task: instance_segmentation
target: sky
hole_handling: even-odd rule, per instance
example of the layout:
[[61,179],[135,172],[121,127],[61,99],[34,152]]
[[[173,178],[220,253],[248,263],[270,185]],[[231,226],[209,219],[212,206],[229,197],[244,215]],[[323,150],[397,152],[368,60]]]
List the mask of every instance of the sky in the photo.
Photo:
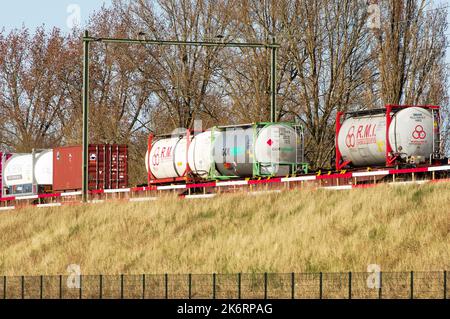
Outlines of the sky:
[[66,32],[70,32],[72,25],[77,24],[80,28],[86,22],[90,14],[101,7],[103,3],[110,4],[112,0],[2,0],[0,7],[0,29],[4,27],[7,32],[15,28],[20,28],[23,24],[32,29],[45,24],[46,29],[51,29],[55,26]]

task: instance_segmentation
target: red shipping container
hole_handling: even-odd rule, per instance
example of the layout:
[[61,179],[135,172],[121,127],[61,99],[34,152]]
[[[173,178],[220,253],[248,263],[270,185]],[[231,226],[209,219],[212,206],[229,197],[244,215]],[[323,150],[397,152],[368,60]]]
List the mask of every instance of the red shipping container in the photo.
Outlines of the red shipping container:
[[[94,144],[90,144],[88,155],[88,184],[89,190],[128,188],[128,154],[126,145]],[[75,146],[71,147],[61,147],[53,149],[53,191],[59,191],[81,190],[82,186],[82,146]]]

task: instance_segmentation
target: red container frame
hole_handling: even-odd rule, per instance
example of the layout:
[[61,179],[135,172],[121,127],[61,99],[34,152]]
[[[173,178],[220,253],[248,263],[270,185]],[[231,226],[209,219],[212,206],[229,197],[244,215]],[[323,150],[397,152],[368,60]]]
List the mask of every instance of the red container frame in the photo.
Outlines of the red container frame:
[[[389,130],[392,120],[393,115],[390,113],[396,112],[402,109],[412,107],[417,107],[434,110],[437,112],[438,124],[438,130],[440,126],[440,106],[432,105],[404,105],[386,104],[385,107],[386,129],[386,139],[385,143],[386,147],[385,154],[385,163],[386,167],[390,167],[395,166],[398,162],[398,155],[394,153],[390,142],[389,135]],[[337,112],[336,116],[335,139],[335,147],[336,157],[335,166],[336,170],[341,170],[348,165],[351,164],[351,161],[342,162],[342,155],[339,148],[338,142],[338,138],[340,130],[342,126],[342,118],[344,118],[347,113],[343,112]]]
[[157,136],[152,133],[149,134],[148,141],[148,146],[147,150],[148,154],[147,163],[148,170],[147,175],[148,181],[148,185],[163,184],[172,183],[187,182],[189,179],[188,175],[191,171],[188,161],[188,152],[191,141],[191,136],[193,133],[193,131],[188,129],[186,132],[187,141],[186,154],[186,168],[182,175],[183,176],[170,178],[158,179],[151,173],[150,164],[150,155],[154,142],[156,142],[158,137],[165,137],[170,135],[165,135]]

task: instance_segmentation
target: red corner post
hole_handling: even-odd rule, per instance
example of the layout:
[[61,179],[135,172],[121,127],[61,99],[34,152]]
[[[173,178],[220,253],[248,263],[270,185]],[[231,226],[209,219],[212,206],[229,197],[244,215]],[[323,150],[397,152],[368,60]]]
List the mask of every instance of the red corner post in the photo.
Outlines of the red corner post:
[[343,112],[337,112],[336,118],[335,139],[335,150],[336,156],[335,167],[338,172],[340,170],[351,163],[351,161],[350,160],[343,162],[342,157],[342,153],[340,152],[339,145],[339,133],[341,129],[342,125],[341,123],[341,119],[344,114]]
[[339,133],[342,127],[341,119],[345,113],[343,112],[337,112],[336,117],[335,138],[335,152],[336,154],[335,167],[338,172],[340,170],[351,163],[351,161],[350,160],[343,162],[342,157],[342,153],[340,152],[339,145],[338,140],[339,142]]
[[339,149],[338,140],[339,132],[341,128],[342,124],[341,123],[341,118],[343,114],[342,112],[337,112],[336,118],[335,133],[335,151],[336,155],[335,164],[336,170],[339,170],[342,157],[342,155]]
[[396,158],[397,157],[392,154],[393,151],[390,142],[389,131],[392,120],[392,118],[391,114],[393,105],[389,104],[385,106],[386,110],[386,135],[385,142],[386,146],[385,151],[386,162],[386,166],[392,166],[392,165]]
[[154,136],[154,134],[152,133],[150,133],[148,139],[148,150],[147,148],[148,154],[147,160],[148,174],[148,185],[150,185],[152,180],[154,179],[154,177],[151,172],[150,165],[151,164],[150,153],[152,148],[152,144]]
[[[191,140],[191,131],[188,129],[187,128],[186,137],[187,141],[185,142],[187,143],[186,150],[186,168],[182,176],[182,177],[186,178],[188,177],[188,173],[191,172],[190,165],[189,167],[188,155],[188,151],[190,146]],[[192,132],[195,137],[195,131],[193,130]]]

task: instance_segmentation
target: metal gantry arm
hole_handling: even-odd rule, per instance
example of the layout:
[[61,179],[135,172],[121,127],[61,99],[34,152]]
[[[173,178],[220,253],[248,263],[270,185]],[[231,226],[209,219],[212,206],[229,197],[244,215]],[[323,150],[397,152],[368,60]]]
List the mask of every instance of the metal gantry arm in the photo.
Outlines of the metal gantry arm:
[[265,48],[271,50],[271,85],[270,89],[271,93],[270,106],[271,122],[276,122],[276,81],[277,59],[277,52],[280,46],[276,41],[274,36],[271,43],[253,42],[248,43],[242,42],[228,42],[224,41],[220,42],[208,41],[190,41],[146,39],[107,38],[95,37],[90,37],[88,31],[85,31],[83,39],[83,60],[84,64],[83,69],[83,166],[83,181],[82,186],[83,202],[86,202],[88,198],[88,149],[89,139],[88,135],[89,93],[89,46],[91,42],[98,42],[114,44],[133,44],[146,45],[191,46],[214,47],[255,48]]

